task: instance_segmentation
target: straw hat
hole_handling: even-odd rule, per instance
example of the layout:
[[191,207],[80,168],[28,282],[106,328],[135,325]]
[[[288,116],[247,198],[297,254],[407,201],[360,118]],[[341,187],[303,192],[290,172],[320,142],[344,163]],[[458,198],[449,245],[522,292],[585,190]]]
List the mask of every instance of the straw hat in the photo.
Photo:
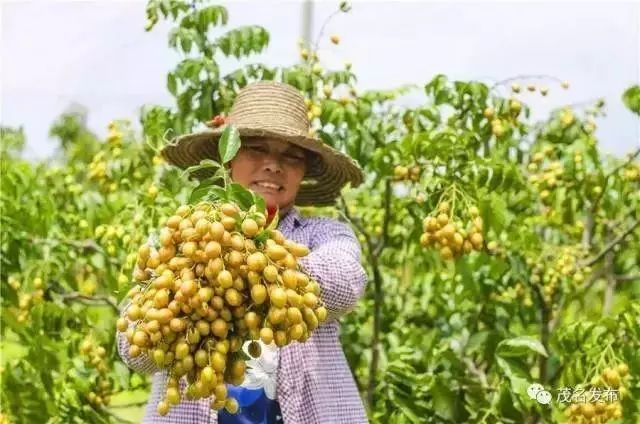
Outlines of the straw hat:
[[[309,135],[309,122],[303,97],[298,90],[287,84],[270,81],[260,81],[244,87],[238,94],[225,123],[233,124],[238,130],[241,137],[261,136],[278,138],[296,145],[313,153],[319,160],[309,166],[300,187],[294,204],[302,206],[310,205],[319,206],[332,205],[345,184],[350,182],[352,187],[356,187],[362,183],[364,176],[362,170],[353,159]],[[224,129],[224,125],[217,128],[210,128],[204,131],[180,136],[163,148],[162,155],[170,163],[184,169],[190,166],[199,164],[200,160],[208,158],[218,160],[218,150],[217,143]],[[212,175],[212,170],[198,170],[193,174],[198,180]]]

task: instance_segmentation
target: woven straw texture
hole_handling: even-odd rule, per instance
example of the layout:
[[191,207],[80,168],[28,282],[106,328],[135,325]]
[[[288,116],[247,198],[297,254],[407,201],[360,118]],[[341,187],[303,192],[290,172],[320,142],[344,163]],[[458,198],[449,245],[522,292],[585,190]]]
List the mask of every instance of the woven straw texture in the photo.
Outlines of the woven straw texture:
[[[361,184],[364,176],[362,170],[354,160],[316,138],[309,136],[309,123],[303,96],[294,88],[287,84],[269,81],[261,81],[249,85],[241,90],[237,96],[225,123],[234,125],[238,130],[241,137],[273,137],[295,144],[316,154],[320,161],[309,168],[301,184],[295,204],[301,206],[324,206],[333,205],[342,188],[349,182],[353,188]],[[204,131],[180,136],[175,139],[162,150],[163,157],[170,163],[183,169],[198,164],[203,159],[209,158],[219,160],[217,142],[224,129],[224,125],[218,128],[210,128]],[[200,170],[193,174],[195,178],[202,179],[212,175],[211,170]]]

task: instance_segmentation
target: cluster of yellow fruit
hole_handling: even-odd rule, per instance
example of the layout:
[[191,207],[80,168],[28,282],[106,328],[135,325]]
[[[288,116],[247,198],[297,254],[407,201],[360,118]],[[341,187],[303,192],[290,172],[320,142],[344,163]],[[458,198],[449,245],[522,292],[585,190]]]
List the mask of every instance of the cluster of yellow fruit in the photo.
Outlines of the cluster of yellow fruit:
[[492,130],[492,134],[497,138],[501,138],[504,134],[505,130],[503,121],[498,117],[496,117],[496,111],[494,107],[488,106],[483,110],[483,115],[491,124]]
[[621,171],[624,179],[630,182],[640,182],[640,163],[636,162],[637,163],[631,163],[622,170]]
[[414,165],[409,167],[402,165],[397,165],[394,169],[393,181],[412,181],[416,182],[420,180],[420,178],[422,171],[421,167],[418,165]]
[[[18,297],[18,309],[14,308],[15,314],[19,323],[25,323],[29,318],[30,308],[42,302],[44,294],[44,281],[39,277],[34,278],[32,286],[33,292],[28,293],[23,291]],[[9,276],[8,281],[9,286],[16,292],[22,288],[21,282],[14,276]]]
[[95,390],[88,393],[87,398],[90,404],[96,407],[106,406],[110,404],[111,388],[111,384],[108,379],[107,374],[108,369],[106,361],[106,349],[102,346],[96,346],[89,337],[84,339],[80,346],[80,352],[85,362],[91,367],[95,368],[98,372],[98,376],[95,382]]
[[104,156],[104,152],[100,150],[94,157],[89,165],[89,174],[88,172],[89,179],[96,180],[101,180],[106,178],[107,167],[107,163],[103,160]]
[[118,126],[118,122],[112,121],[108,125],[108,132],[106,141],[110,146],[115,147],[119,147],[122,145],[123,135]]
[[[570,279],[574,284],[579,285],[583,283],[586,277],[592,271],[591,267],[579,268],[579,260],[586,255],[580,244],[573,246],[565,246],[561,248],[560,252],[554,252],[552,256],[538,261],[539,264],[534,266],[532,271],[531,282],[534,284],[541,284],[543,296],[546,303],[550,304],[561,282],[565,279]],[[539,263],[548,263],[548,260],[552,262],[552,266],[544,267]],[[534,260],[530,259],[526,261],[530,265],[534,265]]]
[[520,301],[525,307],[529,307],[533,306],[533,301],[529,292],[527,291],[522,282],[519,282],[514,286],[509,287],[499,293],[492,292],[490,296],[491,299],[500,302],[512,304],[514,300]]
[[[526,89],[530,92],[535,92],[537,89],[542,96],[546,96],[550,89],[546,86],[537,86],[531,82],[526,85]],[[519,83],[515,82],[511,84],[511,91],[514,93],[520,93],[522,89]],[[567,80],[560,82],[560,86],[564,89],[568,89],[570,84]]]
[[321,116],[322,112],[321,105],[318,103],[313,102],[310,98],[305,98],[305,104],[307,107],[307,114],[309,121],[311,121],[315,118],[319,118]]
[[141,235],[132,235],[127,232],[124,226],[120,225],[110,225],[100,224],[94,230],[94,236],[105,248],[106,252],[110,255],[115,255],[117,252],[117,245],[121,244],[126,247],[132,242],[137,242],[141,241]]
[[559,116],[560,121],[563,128],[565,128],[569,126],[575,122],[575,116],[572,109],[568,108],[563,108],[560,113]]
[[[624,382],[629,379],[629,368],[627,364],[622,363],[614,367],[606,367],[601,374],[593,377],[590,384],[594,388],[601,389],[600,394],[600,399],[580,402],[571,404],[565,411],[565,415],[571,423],[599,424],[618,419],[623,418],[623,410],[620,400],[626,397],[629,393],[627,388],[625,387]],[[610,389],[611,396],[605,395],[603,390]]]
[[[327,309],[320,303],[320,285],[299,268],[298,259],[310,253],[307,247],[287,239],[277,230],[266,228],[266,219],[263,213],[242,211],[233,203],[217,204],[202,202],[194,207],[181,205],[160,230],[158,250],[144,243],[139,249],[134,279],[141,283],[130,290],[131,305],[127,310],[127,319],[119,318],[117,325],[118,331],[125,332],[130,343],[129,356],[136,357],[144,353],[149,354],[158,366],[171,369],[169,383],[165,397],[157,407],[158,413],[165,415],[171,406],[181,402],[178,379],[185,375],[189,384],[186,395],[192,398],[214,397],[210,406],[216,410],[224,407],[232,413],[238,409],[237,401],[228,397],[225,382],[238,385],[244,380],[245,364],[241,351],[244,341],[251,341],[249,351],[254,357],[260,355],[260,345],[257,340],[282,347],[294,341],[304,342],[327,316]],[[130,326],[129,321],[138,323]]]
[[[546,159],[554,159],[555,149],[552,145],[546,145],[539,151],[534,153],[527,168],[530,173],[529,177],[529,181],[536,189],[540,191],[540,198],[543,203],[548,203],[551,199],[550,197],[553,191],[561,185],[563,180],[564,168],[562,164],[559,160],[553,160],[547,163]],[[582,154],[576,154],[577,161],[582,167]]]
[[450,208],[448,201],[444,201],[439,204],[437,211],[437,215],[425,217],[423,221],[423,233],[420,238],[420,242],[423,247],[432,247],[439,250],[442,259],[449,260],[464,254],[470,253],[473,250],[481,250],[484,245],[484,240],[482,231],[483,227],[483,223],[478,210],[475,206],[468,209],[469,219],[466,230],[461,222],[453,222],[449,214]]

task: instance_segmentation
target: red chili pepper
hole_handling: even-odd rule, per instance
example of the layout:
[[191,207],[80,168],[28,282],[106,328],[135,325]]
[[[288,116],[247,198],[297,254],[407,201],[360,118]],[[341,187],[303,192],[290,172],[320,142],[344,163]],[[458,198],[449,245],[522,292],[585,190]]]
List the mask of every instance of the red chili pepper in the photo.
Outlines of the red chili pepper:
[[268,206],[267,209],[267,222],[268,224],[271,222],[275,215],[278,209],[276,206]]

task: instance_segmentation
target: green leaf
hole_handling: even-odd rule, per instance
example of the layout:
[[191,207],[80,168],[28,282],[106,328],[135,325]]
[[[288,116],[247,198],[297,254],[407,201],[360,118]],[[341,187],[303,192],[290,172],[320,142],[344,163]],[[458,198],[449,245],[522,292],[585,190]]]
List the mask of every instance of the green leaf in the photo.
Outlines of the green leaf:
[[243,210],[248,210],[253,204],[254,197],[251,191],[241,185],[236,183],[231,183],[228,190],[229,194],[229,200],[235,201]]
[[114,365],[114,372],[117,378],[117,382],[122,389],[127,390],[129,389],[129,384],[130,372],[127,366],[123,364],[123,363],[119,361],[115,361],[113,367]]
[[167,87],[170,93],[175,96],[177,92],[177,84],[175,76],[173,73],[169,72],[167,75]]
[[217,39],[215,43],[222,51],[227,56],[233,56],[237,58],[262,52],[267,46],[269,41],[269,34],[264,28],[257,26],[247,26],[245,27],[237,28],[229,31]]
[[211,187],[208,194],[206,197],[206,200],[211,201],[221,200],[222,201],[227,201],[228,199],[228,194],[226,190],[221,187]]
[[263,197],[260,195],[254,192],[252,192],[253,198],[253,202],[256,206],[257,211],[262,213],[265,214],[266,212],[266,203]]
[[441,417],[448,420],[453,420],[455,413],[455,401],[456,397],[454,392],[448,387],[448,381],[438,378],[431,387],[430,390],[433,400],[433,405],[436,413]]
[[238,131],[233,125],[227,125],[224,130],[221,136],[220,140],[218,144],[219,152],[220,159],[222,164],[226,164],[234,158],[240,148],[241,142]]
[[211,159],[204,159],[200,161],[200,164],[191,166],[186,168],[183,172],[182,174],[188,174],[203,169],[210,169],[208,168],[216,169],[220,169],[221,165],[217,162]]
[[497,354],[502,357],[518,357],[525,356],[531,352],[540,354],[546,357],[548,356],[546,350],[539,340],[529,336],[520,336],[513,338],[504,340],[499,343],[497,349]]
[[625,105],[628,108],[634,113],[640,115],[640,85],[634,85],[626,90],[623,94],[622,98]]
[[191,191],[188,202],[192,204],[196,203],[207,196],[210,192],[212,187],[214,184],[214,179],[206,179],[195,188]]
[[496,360],[498,367],[502,370],[509,380],[511,384],[512,392],[518,395],[522,399],[528,396],[526,391],[531,382],[531,378],[526,364],[522,360],[515,358],[504,358],[497,355]]

